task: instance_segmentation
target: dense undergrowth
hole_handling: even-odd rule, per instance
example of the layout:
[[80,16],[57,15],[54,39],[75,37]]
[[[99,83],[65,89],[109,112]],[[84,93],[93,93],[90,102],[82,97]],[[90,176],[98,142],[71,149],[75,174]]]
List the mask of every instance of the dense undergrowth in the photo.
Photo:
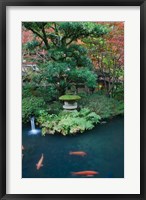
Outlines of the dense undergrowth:
[[48,133],[50,134],[59,133],[63,135],[74,134],[78,133],[78,132],[82,133],[86,130],[90,130],[90,129],[94,128],[95,124],[99,123],[100,121],[101,120],[111,118],[118,115],[123,115],[124,113],[124,105],[123,101],[119,101],[112,98],[109,98],[104,95],[103,95],[97,93],[90,95],[83,95],[80,101],[79,102],[79,107],[77,112],[77,110],[71,111],[64,111],[62,107],[62,102],[60,101],[55,101],[51,103],[48,104],[40,97],[23,98],[22,105],[23,112],[22,113],[23,123],[27,123],[29,120],[31,116],[35,116],[36,121],[38,125],[42,127],[42,134],[44,135]]
[[61,133],[62,135],[75,134],[79,132],[82,133],[86,130],[91,130],[100,120],[101,119],[99,115],[98,115],[94,112],[92,112],[88,109],[82,109],[79,111],[76,110],[72,111],[63,111],[61,112],[57,115],[53,114],[49,114],[44,111],[40,111],[40,116],[37,120],[40,125],[41,125],[42,129],[42,135],[48,134]]

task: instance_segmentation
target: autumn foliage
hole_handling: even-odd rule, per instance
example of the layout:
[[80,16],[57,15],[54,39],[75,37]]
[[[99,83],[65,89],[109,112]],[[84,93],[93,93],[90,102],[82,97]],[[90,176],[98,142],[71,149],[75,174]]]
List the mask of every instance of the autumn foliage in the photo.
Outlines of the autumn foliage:
[[116,55],[120,66],[124,66],[124,22],[113,22],[115,23],[111,23],[110,26],[114,28],[113,29],[105,38],[107,41],[107,46],[110,51],[115,55]]

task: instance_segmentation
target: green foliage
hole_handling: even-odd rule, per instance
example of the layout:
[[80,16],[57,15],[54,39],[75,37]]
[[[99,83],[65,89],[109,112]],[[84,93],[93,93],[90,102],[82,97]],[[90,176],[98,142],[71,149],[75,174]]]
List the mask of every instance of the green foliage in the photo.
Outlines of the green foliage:
[[124,102],[124,83],[122,84],[116,84],[113,92],[113,97],[116,99],[121,101],[122,99]]
[[72,112],[64,111],[60,112],[59,115],[55,115],[53,114],[51,115],[45,112],[46,111],[41,111],[40,116],[37,121],[42,127],[42,135],[49,134],[54,134],[55,132],[59,133],[63,135],[75,134],[79,132],[82,133],[86,130],[89,130],[93,128],[95,123],[96,125],[100,120],[100,116],[93,112],[92,112],[88,109],[82,109],[80,112],[76,111],[70,111]]
[[53,85],[49,85],[47,86],[41,86],[37,87],[36,92],[36,93],[38,97],[42,97],[46,103],[50,103],[52,100],[56,100],[57,99],[59,95],[57,90]]
[[[124,112],[123,95],[123,85],[117,85],[117,83],[121,83],[123,75],[123,68],[118,68],[115,58],[107,50],[105,54],[106,44],[104,39],[99,36],[108,33],[107,27],[103,25],[90,22],[59,22],[57,23],[53,22],[49,23],[45,22],[26,22],[22,24],[26,29],[30,30],[35,34],[32,42],[27,43],[24,47],[29,53],[37,51],[36,56],[38,59],[38,52],[45,48],[43,60],[38,65],[39,71],[28,73],[23,77],[23,97],[22,108],[23,122],[28,122],[30,115],[35,115],[38,122],[42,127],[42,134],[50,133],[54,134],[56,132],[60,133],[64,135],[77,133],[92,129],[95,124],[99,122],[100,118],[107,118],[115,116]],[[87,108],[85,109],[81,109],[80,112],[76,111],[68,112],[62,111],[62,106],[61,102],[57,101],[60,96],[64,95],[70,88],[74,87],[74,91],[76,92],[79,85],[83,85],[90,89],[96,88],[97,84],[98,70],[96,76],[94,67],[95,61],[98,62],[98,69],[100,69],[100,74],[103,74],[110,82],[107,92],[117,99],[108,98],[103,95],[96,94],[88,96],[86,93],[81,95],[82,99],[80,101],[81,108]],[[80,46],[77,39],[81,39],[86,44]],[[93,60],[93,64],[89,56],[90,54]],[[72,98],[71,96],[67,96],[67,100]]]
[[88,108],[92,111],[93,111],[97,114],[101,116],[102,119],[106,118],[110,118],[115,116],[117,115],[124,114],[124,103],[123,101],[119,101],[112,98],[106,97],[105,95],[93,94],[92,95],[84,97],[80,102],[81,109],[82,107],[86,107]]
[[97,77],[95,73],[87,68],[83,68],[79,69],[75,69],[75,70],[71,72],[71,77],[73,78],[74,82],[79,83],[84,83],[87,87],[91,88],[95,88],[97,83],[96,84],[97,78]]
[[71,44],[71,45],[63,47],[62,49],[64,52],[64,61],[65,59],[67,63],[71,66],[75,68],[77,65],[79,69],[81,67],[86,67],[88,69],[92,69],[93,67],[91,60],[88,56],[88,50],[84,47],[78,44]]
[[92,34],[93,35],[99,35],[97,36],[104,34],[108,32],[107,28],[105,26],[94,24],[96,23],[88,22],[63,22],[61,23],[60,24],[60,29],[65,35],[69,37],[69,36],[71,32],[75,34],[74,38],[75,37],[77,38],[82,37],[82,38],[84,37]]
[[77,95],[64,95],[60,97],[59,96],[59,100],[68,101],[75,101],[81,99],[81,97]]
[[25,123],[29,121],[31,116],[38,116],[39,114],[39,110],[45,108],[45,104],[43,98],[41,98],[30,96],[32,97],[27,97],[22,99],[22,119],[23,123]]
[[54,114],[58,115],[62,110],[63,108],[62,107],[62,103],[58,101],[53,101],[55,102],[49,102],[47,111],[48,111],[49,114]]
[[35,94],[32,92],[34,92],[36,88],[36,84],[30,83],[28,82],[24,84],[22,88],[22,97],[24,98],[29,97]]
[[[72,65],[72,61],[69,62],[67,59],[63,61],[50,61],[44,64],[40,65],[41,73],[36,76],[41,76],[41,84],[49,85],[50,87],[54,87],[54,90],[58,91],[58,94],[61,95],[65,94],[66,90],[71,87],[74,83],[82,83],[86,85],[88,87],[93,87],[93,89],[96,85],[96,81],[97,77],[93,70],[88,68],[89,67],[85,65],[80,67],[74,64],[78,62],[76,62],[74,61]],[[75,57],[70,58],[75,60]]]
[[[35,77],[30,77],[31,82],[48,87],[52,92],[42,92],[48,94],[47,97],[48,98],[50,93],[50,99],[58,98],[61,95],[65,94],[66,90],[67,90],[75,83],[81,83],[85,84],[88,88],[96,88],[96,83],[97,77],[93,70],[93,65],[91,60],[88,56],[88,52],[86,48],[78,44],[76,40],[94,36],[98,37],[109,32],[107,26],[102,25],[91,22],[54,22],[23,22],[23,26],[27,29],[32,31],[34,35],[34,40],[26,44],[26,49],[33,50],[35,51],[37,47],[44,49],[44,44],[47,51],[43,63],[41,62],[39,66],[40,73],[35,74]],[[39,93],[40,97],[40,89],[38,87]],[[55,93],[53,96],[53,91]]]
[[[63,53],[62,52],[59,59],[59,56],[57,61],[57,59],[59,48],[55,49],[49,51],[49,56],[51,57],[55,56],[55,60],[46,61],[45,63],[40,63],[38,67],[39,67],[39,72],[35,73],[35,72],[28,73],[23,76],[23,90],[26,95],[27,95],[27,89],[29,89],[29,94],[30,94],[35,91],[35,94],[31,94],[35,96],[43,97],[46,102],[51,100],[58,99],[59,96],[65,94],[66,90],[70,88],[76,81],[76,83],[80,82],[84,84],[88,87],[95,87],[96,85],[96,78],[97,78],[94,72],[93,71],[93,66],[90,59],[87,57],[85,48],[82,47],[78,45],[72,45],[68,48],[69,47],[64,47],[64,49],[62,49]],[[75,57],[75,51],[78,56],[76,55]]]
[[33,80],[29,82],[25,82],[25,84],[23,84],[22,90],[22,94],[23,98],[30,97],[32,96],[40,98],[40,97],[43,98],[45,103],[47,103],[53,100],[54,99],[58,99],[59,94],[56,88],[52,85],[45,86],[44,84],[44,87],[42,83],[42,85],[38,83],[36,83],[38,82]]
[[41,44],[36,40],[31,40],[33,41],[28,42],[25,44],[23,44],[23,48],[27,50],[32,51]]
[[[27,29],[30,30],[43,41],[46,46],[46,49],[50,49],[53,46],[58,46],[58,47],[62,46],[66,46],[70,44],[74,41],[75,41],[79,38],[85,38],[89,36],[94,36],[98,37],[104,34],[108,33],[108,29],[106,26],[99,24],[98,24],[91,22],[53,22],[49,23],[45,22],[23,22],[23,26]],[[51,29],[51,31],[49,32],[45,30],[47,29]],[[51,41],[49,42],[48,43],[48,38]]]

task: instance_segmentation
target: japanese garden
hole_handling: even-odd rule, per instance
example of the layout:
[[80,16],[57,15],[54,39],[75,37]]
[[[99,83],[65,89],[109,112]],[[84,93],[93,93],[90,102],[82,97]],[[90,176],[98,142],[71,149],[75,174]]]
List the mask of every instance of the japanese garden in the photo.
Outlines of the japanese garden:
[[[23,155],[22,164],[22,178],[74,178],[81,177],[85,178],[89,177],[102,178],[124,178],[124,22],[22,22],[22,126],[23,130],[22,137],[22,151]],[[30,162],[35,163],[40,158],[36,169],[32,170],[28,164]]]

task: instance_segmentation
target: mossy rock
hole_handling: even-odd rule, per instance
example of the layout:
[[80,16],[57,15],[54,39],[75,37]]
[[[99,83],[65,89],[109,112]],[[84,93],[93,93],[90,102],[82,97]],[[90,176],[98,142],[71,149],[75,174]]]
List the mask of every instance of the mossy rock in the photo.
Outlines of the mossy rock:
[[59,100],[66,101],[76,101],[81,99],[81,97],[77,95],[62,95],[64,96],[60,96],[59,99]]

